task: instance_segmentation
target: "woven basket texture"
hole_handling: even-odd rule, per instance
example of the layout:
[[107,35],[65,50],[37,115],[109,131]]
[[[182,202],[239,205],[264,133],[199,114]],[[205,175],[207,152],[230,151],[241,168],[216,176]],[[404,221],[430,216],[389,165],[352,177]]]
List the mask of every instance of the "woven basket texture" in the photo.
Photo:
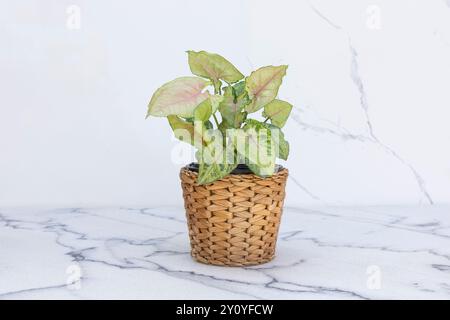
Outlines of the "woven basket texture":
[[283,168],[272,176],[267,178],[261,178],[253,174],[230,174],[222,179],[206,185],[196,185],[197,173],[182,167],[180,174],[191,245],[191,254],[197,261],[208,264],[227,266],[241,266],[256,265],[273,260],[285,195],[285,187],[288,174],[288,170]]

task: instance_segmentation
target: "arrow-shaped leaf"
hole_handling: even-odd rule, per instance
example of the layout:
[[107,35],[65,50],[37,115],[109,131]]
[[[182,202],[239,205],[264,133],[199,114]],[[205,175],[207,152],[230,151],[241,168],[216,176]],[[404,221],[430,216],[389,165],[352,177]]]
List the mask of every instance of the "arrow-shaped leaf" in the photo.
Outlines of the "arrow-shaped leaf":
[[217,92],[221,86],[220,80],[223,80],[228,83],[233,83],[238,81],[245,76],[235,68],[230,62],[220,55],[203,51],[196,52],[194,51],[187,51],[188,55],[188,60],[191,71],[194,74],[211,80]]
[[271,101],[277,96],[279,88],[282,82],[282,79],[286,73],[287,65],[282,65],[280,66],[269,66],[263,67],[251,73],[249,77],[246,78],[246,89],[251,100],[252,100],[250,104],[246,106],[246,111],[250,113],[258,110]]
[[190,122],[183,120],[177,116],[173,115],[169,115],[167,118],[176,138],[184,142],[189,143],[194,146],[200,146],[204,143],[202,139],[202,135],[195,132],[194,125]]
[[283,133],[280,128],[270,125],[270,127],[272,130],[272,139],[274,143],[275,149],[277,153],[277,157],[281,158],[279,159],[287,160],[289,154],[290,148],[288,141],[286,141]]
[[206,99],[197,106],[194,110],[194,121],[199,121],[204,122],[208,120],[211,116],[212,114],[212,108],[211,101],[210,99]]
[[270,102],[264,106],[263,116],[269,118],[270,118],[272,124],[280,128],[284,126],[287,120],[292,109],[292,105],[287,102],[278,99],[274,99],[274,100]]
[[187,118],[193,116],[193,111],[198,104],[209,97],[209,93],[202,90],[211,83],[203,79],[196,77],[180,77],[169,82],[160,87],[153,95],[148,106],[148,110],[147,117],[151,115],[161,117],[171,115],[175,115]]

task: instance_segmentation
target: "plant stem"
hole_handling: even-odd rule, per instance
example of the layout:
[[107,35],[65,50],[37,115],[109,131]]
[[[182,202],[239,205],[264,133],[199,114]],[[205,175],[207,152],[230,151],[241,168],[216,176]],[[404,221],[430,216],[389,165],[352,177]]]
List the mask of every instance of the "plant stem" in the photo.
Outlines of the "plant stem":
[[221,95],[221,83],[220,85],[217,89],[215,85],[214,86],[214,94],[217,95]]
[[263,123],[266,123],[270,118],[271,117],[267,117],[264,121]]
[[213,117],[215,122],[217,126],[218,128],[219,126],[218,120],[215,114],[213,114]]

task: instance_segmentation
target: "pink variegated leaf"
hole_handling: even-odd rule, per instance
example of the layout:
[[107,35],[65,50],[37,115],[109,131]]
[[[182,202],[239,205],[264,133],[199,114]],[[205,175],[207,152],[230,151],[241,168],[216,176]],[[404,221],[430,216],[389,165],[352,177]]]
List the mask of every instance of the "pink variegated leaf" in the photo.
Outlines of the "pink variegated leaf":
[[246,90],[248,93],[250,99],[252,100],[250,104],[246,106],[245,110],[249,113],[255,112],[271,101],[275,99],[278,93],[278,90],[282,82],[282,79],[286,73],[287,65],[282,65],[280,66],[268,66],[260,68],[250,74],[250,76],[246,78]]
[[202,102],[209,97],[209,92],[204,90],[211,82],[198,77],[180,77],[165,84],[154,93],[148,106],[147,118],[149,115],[160,117],[165,117],[171,115],[175,115],[187,118],[193,116],[193,110]]

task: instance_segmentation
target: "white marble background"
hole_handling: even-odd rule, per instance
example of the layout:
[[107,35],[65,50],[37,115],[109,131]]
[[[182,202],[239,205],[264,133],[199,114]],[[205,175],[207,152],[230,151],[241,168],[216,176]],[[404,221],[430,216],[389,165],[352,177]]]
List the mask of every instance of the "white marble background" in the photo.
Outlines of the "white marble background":
[[[450,202],[450,2],[445,0],[297,1],[132,1],[2,1],[0,13],[0,89],[0,204],[4,206],[29,205],[181,205],[178,171],[180,164],[171,162],[174,144],[169,127],[163,119],[144,120],[146,105],[153,91],[161,84],[175,77],[189,74],[184,49],[207,50],[221,53],[232,61],[245,73],[258,66],[283,63],[290,65],[280,97],[291,101],[296,107],[285,131],[293,147],[287,165],[291,172],[287,205],[332,204],[425,204]],[[79,30],[68,22],[67,7],[74,4],[81,10]]]

